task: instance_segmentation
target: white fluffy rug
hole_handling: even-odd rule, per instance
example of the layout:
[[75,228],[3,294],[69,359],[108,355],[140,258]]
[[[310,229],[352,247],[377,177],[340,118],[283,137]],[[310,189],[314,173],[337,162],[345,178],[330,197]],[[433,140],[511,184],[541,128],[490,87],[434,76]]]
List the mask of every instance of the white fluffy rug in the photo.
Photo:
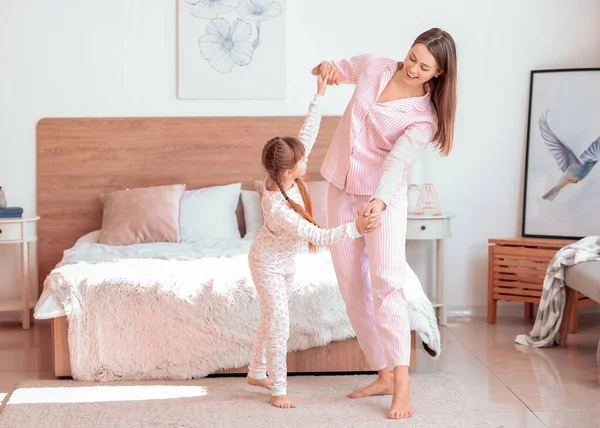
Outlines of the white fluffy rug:
[[414,418],[396,422],[385,418],[391,397],[385,396],[352,400],[345,397],[346,393],[373,380],[374,376],[306,376],[290,377],[288,392],[298,407],[294,409],[276,409],[268,404],[268,391],[246,386],[244,378],[214,378],[189,381],[161,381],[93,383],[70,381],[31,381],[20,385],[10,396],[0,416],[0,428],[134,427],[267,427],[271,428],[296,427],[418,427],[438,427],[451,428],[492,427],[475,407],[457,381],[450,375],[412,375],[412,395]]

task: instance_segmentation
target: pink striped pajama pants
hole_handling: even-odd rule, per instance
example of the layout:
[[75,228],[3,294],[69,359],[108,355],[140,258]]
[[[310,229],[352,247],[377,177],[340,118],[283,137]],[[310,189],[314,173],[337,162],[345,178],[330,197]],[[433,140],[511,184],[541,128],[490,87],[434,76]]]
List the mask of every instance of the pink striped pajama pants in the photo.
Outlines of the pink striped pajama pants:
[[[333,262],[341,293],[346,305],[346,310],[362,350],[372,369],[377,371],[385,369],[391,370],[398,365],[410,365],[410,329],[407,304],[403,289],[405,273],[405,251],[407,216],[407,206],[406,197],[394,199],[381,215],[382,226],[378,231],[365,234],[362,238],[344,241],[330,248]],[[368,205],[370,196],[349,194],[329,183],[327,193],[327,228],[335,227],[353,220]]]

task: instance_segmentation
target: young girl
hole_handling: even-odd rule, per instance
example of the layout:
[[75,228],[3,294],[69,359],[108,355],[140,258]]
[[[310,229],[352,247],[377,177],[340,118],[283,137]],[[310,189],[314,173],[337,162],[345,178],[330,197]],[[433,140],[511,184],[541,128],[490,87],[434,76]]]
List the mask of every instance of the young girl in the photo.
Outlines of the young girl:
[[[271,390],[270,404],[280,408],[291,408],[296,406],[287,398],[286,362],[289,331],[289,318],[287,294],[292,286],[295,270],[295,256],[303,241],[308,242],[310,251],[314,252],[316,246],[330,246],[347,239],[359,238],[365,231],[373,231],[379,229],[375,219],[357,214],[357,220],[332,229],[321,229],[313,219],[310,197],[302,177],[306,171],[307,157],[317,137],[322,114],[321,105],[327,81],[318,76],[318,91],[310,105],[308,114],[297,138],[291,137],[276,137],[267,142],[262,151],[262,163],[268,175],[262,199],[264,223],[251,247],[249,255],[250,270],[261,303],[261,320],[255,337],[247,382],[252,385],[264,387]],[[266,376],[268,370],[270,380]]]

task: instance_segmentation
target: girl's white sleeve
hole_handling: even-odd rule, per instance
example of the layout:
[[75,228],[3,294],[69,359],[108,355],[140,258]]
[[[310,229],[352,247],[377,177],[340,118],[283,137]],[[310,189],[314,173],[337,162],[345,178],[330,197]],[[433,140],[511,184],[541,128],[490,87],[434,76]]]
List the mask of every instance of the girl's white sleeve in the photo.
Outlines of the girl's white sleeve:
[[288,230],[294,230],[298,237],[319,247],[324,247],[334,245],[346,239],[354,239],[360,237],[361,235],[356,226],[356,222],[350,222],[344,225],[335,228],[327,229],[323,229],[311,223],[304,218],[289,206],[278,210],[277,215],[279,226]]
[[324,97],[320,94],[316,94],[313,100],[310,104],[308,112],[304,122],[299,132],[298,138],[304,144],[306,151],[306,156],[308,157],[315,143],[318,136],[322,117],[322,102]]

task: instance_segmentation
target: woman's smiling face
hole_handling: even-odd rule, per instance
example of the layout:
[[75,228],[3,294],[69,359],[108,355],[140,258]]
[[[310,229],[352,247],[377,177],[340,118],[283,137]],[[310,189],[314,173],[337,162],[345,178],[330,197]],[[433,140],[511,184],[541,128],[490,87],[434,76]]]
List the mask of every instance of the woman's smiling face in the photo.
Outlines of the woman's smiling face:
[[409,51],[404,61],[403,71],[405,80],[412,85],[423,85],[431,79],[438,76],[440,72],[437,62],[427,47],[421,43],[416,43]]

